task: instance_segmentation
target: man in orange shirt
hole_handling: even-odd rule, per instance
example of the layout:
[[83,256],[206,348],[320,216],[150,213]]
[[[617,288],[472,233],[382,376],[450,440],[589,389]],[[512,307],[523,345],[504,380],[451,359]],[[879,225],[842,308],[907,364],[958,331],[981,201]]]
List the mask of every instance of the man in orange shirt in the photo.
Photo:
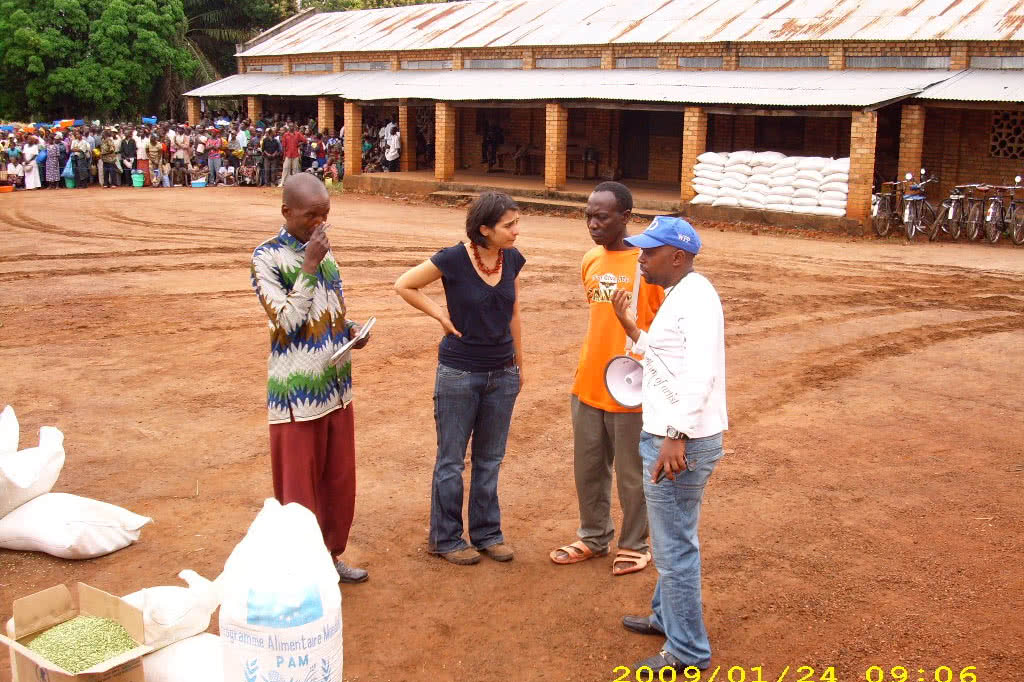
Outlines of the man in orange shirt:
[[633,205],[632,195],[624,185],[616,182],[605,182],[598,185],[589,198],[585,214],[590,237],[598,245],[586,253],[582,261],[581,275],[590,310],[587,333],[582,347],[571,398],[574,438],[574,469],[580,514],[579,540],[550,552],[550,559],[557,564],[571,564],[607,554],[614,535],[614,525],[611,518],[611,486],[614,467],[623,520],[612,570],[614,575],[623,575],[643,570],[651,560],[641,458],[638,450],[642,423],[642,410],[623,407],[613,399],[606,388],[604,377],[607,364],[615,356],[625,354],[631,346],[616,316],[611,300],[615,290],[624,289],[636,298],[637,325],[647,330],[664,298],[664,290],[646,282],[640,275],[637,261],[640,250],[624,244]]

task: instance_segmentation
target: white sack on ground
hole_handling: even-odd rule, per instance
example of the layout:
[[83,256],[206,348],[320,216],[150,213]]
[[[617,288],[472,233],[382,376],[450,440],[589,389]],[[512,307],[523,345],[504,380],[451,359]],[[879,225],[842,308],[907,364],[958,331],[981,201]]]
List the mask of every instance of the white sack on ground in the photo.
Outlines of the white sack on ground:
[[838,191],[824,191],[819,194],[819,200],[824,200],[846,202],[847,198],[847,193]]
[[19,451],[0,454],[0,519],[26,503],[51,491],[59,476],[65,462],[64,437],[60,430],[49,426],[43,426],[39,432],[39,446]]
[[808,207],[817,206],[818,202],[816,198],[810,198],[796,197],[792,199],[791,204],[795,206],[799,206]]
[[773,177],[769,185],[773,190],[777,189],[782,190],[788,190],[790,194],[793,190],[792,184],[795,179],[795,176],[787,176],[783,177]]
[[693,205],[712,205],[716,198],[712,196],[705,194],[699,194],[689,202]]
[[792,191],[792,195],[794,198],[811,199],[817,200],[819,197],[819,192],[817,189],[809,188],[799,188]]
[[797,157],[801,159],[796,166],[798,170],[812,170],[821,171],[828,166],[833,160],[829,158],[817,157]]
[[142,527],[151,522],[150,518],[136,514],[118,506],[74,495],[62,493],[46,493],[22,505],[0,520],[0,547],[15,550],[44,552],[65,559],[87,559],[105,555],[126,547],[138,540]]
[[720,188],[716,185],[710,185],[702,183],[694,182],[692,186],[694,190],[697,194],[704,194],[716,197],[720,195]]
[[724,171],[726,174],[731,173],[737,173],[746,176],[750,176],[753,172],[751,166],[744,164],[730,164],[725,167]]
[[847,183],[839,182],[829,182],[827,183],[823,183],[820,187],[821,191],[826,192],[837,192],[845,194],[849,194],[849,186]]
[[223,643],[220,637],[209,632],[182,640],[145,656],[142,660],[144,679],[148,682],[224,682],[224,666]]
[[776,204],[774,205],[782,204],[787,205],[791,203],[792,197],[790,196],[774,194],[770,194],[765,197],[765,205]]
[[723,175],[722,181],[731,180],[741,183],[741,185],[745,185],[749,181],[749,176],[742,173],[737,172],[733,171],[728,171]]
[[772,176],[768,174],[764,173],[755,173],[750,176],[749,181],[752,183],[756,183],[763,184],[767,185],[771,183]]
[[142,612],[145,629],[145,645],[158,649],[203,632],[208,629],[212,615],[219,604],[219,597],[213,583],[191,570],[184,570],[178,575],[189,587],[161,586],[143,589],[125,596],[124,600]]
[[724,174],[720,172],[716,172],[708,170],[699,170],[694,173],[696,178],[703,178],[711,182],[719,182],[724,178]]
[[724,189],[725,188],[729,188],[737,190],[741,190],[745,188],[746,183],[731,177],[726,177],[720,182],[720,186]]
[[757,192],[763,194],[768,194],[772,188],[769,185],[765,184],[751,182],[746,185],[745,190],[748,191]]
[[7,405],[0,415],[0,455],[12,452],[16,452],[19,444],[19,424],[12,406]]
[[724,166],[728,161],[728,155],[725,155],[713,152],[705,152],[697,157],[697,161],[701,163],[712,164]]
[[783,212],[792,212],[792,206],[788,204],[776,203],[769,203],[764,206],[768,210]]
[[811,170],[799,170],[796,175],[796,179],[801,179],[814,181],[814,182],[819,184],[823,182],[824,176],[819,171]]
[[694,165],[694,171],[697,172],[703,171],[716,173],[720,173],[724,172],[724,166],[717,164],[702,163],[698,163]]
[[844,211],[844,215],[847,207],[847,201],[834,201],[819,199],[819,205],[823,207],[842,209]]
[[741,198],[739,201],[739,206],[744,208],[757,209],[763,209],[765,203]]
[[849,183],[849,175],[845,173],[832,173],[824,176],[822,182],[825,183]]
[[724,206],[731,207],[735,207],[739,205],[739,200],[735,198],[731,197],[719,197],[713,202],[712,206],[715,207]]

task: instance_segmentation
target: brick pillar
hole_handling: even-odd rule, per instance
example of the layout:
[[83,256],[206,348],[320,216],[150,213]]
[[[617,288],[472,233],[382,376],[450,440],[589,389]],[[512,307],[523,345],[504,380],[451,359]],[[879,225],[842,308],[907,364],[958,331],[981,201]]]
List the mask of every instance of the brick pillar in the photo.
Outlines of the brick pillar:
[[523,52],[522,59],[522,70],[531,70],[535,68],[535,55],[533,49],[528,49]]
[[692,182],[694,175],[693,167],[697,162],[697,157],[706,151],[708,116],[705,110],[700,107],[686,107],[684,116],[682,151],[681,186],[681,201],[686,202],[692,201],[696,194],[692,186]]
[[337,73],[343,71],[343,62],[341,54],[335,54],[332,59],[332,71]]
[[196,97],[186,97],[186,104],[187,118],[190,126],[197,126],[201,119],[201,111],[200,98]]
[[262,113],[262,100],[258,97],[250,96],[246,98],[246,103],[247,117],[252,121],[256,121]]
[[406,102],[401,100],[398,109],[398,123],[400,131],[401,152],[399,169],[404,172],[415,170],[415,161],[417,156],[416,139],[413,128],[415,123],[410,115],[410,109]]
[[438,101],[435,105],[435,179],[440,182],[451,182],[454,178],[456,159],[457,111],[452,104]]
[[615,69],[615,62],[613,50],[610,46],[603,49],[601,56],[601,69]]
[[840,43],[835,45],[829,50],[828,57],[828,70],[841,70],[845,69],[845,55],[844,46]]
[[362,174],[362,107],[357,103],[350,101],[344,101],[344,121],[345,131],[344,154],[344,167],[346,175]]
[[291,58],[288,56],[284,56],[282,62],[282,73],[286,75],[291,74]]
[[318,113],[317,118],[317,126],[320,131],[333,131],[335,126],[335,99],[332,97],[319,97],[317,109]]
[[969,68],[969,56],[968,47],[965,45],[955,45],[951,48],[950,57],[950,61],[949,70],[963,70]]
[[847,217],[857,220],[866,226],[870,219],[871,198],[874,175],[878,117],[877,112],[866,112],[854,111],[852,115],[851,128],[851,162],[847,211]]
[[452,56],[452,66],[453,70],[463,70],[463,54],[460,52],[455,52]]
[[545,163],[545,187],[549,190],[557,190],[563,188],[566,182],[567,162],[568,110],[561,103],[547,103],[546,108]]
[[903,178],[907,172],[913,173],[916,178],[922,166],[925,122],[925,108],[920,105],[902,105],[900,142],[898,166],[898,177]]
[[391,56],[390,61],[390,71],[399,71],[401,67],[400,60],[400,56],[397,54]]
[[236,60],[236,73],[245,73],[245,65],[244,60],[239,56]]
[[658,56],[658,69],[673,70],[679,70],[678,56],[674,54],[668,54]]
[[723,59],[722,70],[738,70],[738,55],[735,47],[729,46],[723,52]]

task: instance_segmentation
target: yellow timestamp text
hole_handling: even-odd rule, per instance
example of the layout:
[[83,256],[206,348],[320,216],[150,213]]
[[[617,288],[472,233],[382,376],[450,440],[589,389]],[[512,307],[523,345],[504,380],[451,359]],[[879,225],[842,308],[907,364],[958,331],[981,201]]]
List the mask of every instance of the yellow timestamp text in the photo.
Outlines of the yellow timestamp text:
[[898,665],[887,668],[875,665],[866,669],[863,679],[864,682],[978,682],[977,666],[967,666],[960,668],[955,668],[943,665],[932,669],[907,667]]
[[681,673],[667,666],[657,670],[645,665],[634,670],[625,666],[620,666],[613,669],[613,674],[618,675],[612,682],[842,682],[837,675],[835,665],[819,669],[809,666],[801,666],[794,668],[787,666],[778,674],[766,673],[764,666],[717,666],[703,671],[695,666],[686,667]]

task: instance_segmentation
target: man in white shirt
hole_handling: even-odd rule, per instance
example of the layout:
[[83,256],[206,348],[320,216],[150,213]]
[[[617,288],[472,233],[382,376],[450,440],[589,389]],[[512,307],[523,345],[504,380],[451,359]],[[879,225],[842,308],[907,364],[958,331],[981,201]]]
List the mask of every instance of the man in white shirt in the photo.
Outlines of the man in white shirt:
[[655,563],[659,574],[650,616],[626,616],[622,624],[633,632],[664,636],[667,640],[659,653],[634,665],[634,671],[646,666],[657,673],[667,667],[681,673],[688,668],[706,669],[710,665],[711,651],[702,613],[698,523],[704,487],[723,452],[722,433],[728,428],[725,386],[724,319],[720,299],[712,284],[692,267],[702,242],[693,227],[683,219],[660,216],[641,234],[625,239],[627,245],[642,248],[638,261],[645,280],[666,289],[666,297],[646,334],[638,328],[630,313],[627,292],[620,289],[612,297],[618,319],[634,343],[634,352],[643,354],[643,429],[639,448],[646,475],[644,484]]
[[401,145],[400,132],[397,126],[395,126],[392,133],[385,138],[385,160],[387,163],[384,170],[392,172],[398,171],[399,167],[398,161],[400,157]]

